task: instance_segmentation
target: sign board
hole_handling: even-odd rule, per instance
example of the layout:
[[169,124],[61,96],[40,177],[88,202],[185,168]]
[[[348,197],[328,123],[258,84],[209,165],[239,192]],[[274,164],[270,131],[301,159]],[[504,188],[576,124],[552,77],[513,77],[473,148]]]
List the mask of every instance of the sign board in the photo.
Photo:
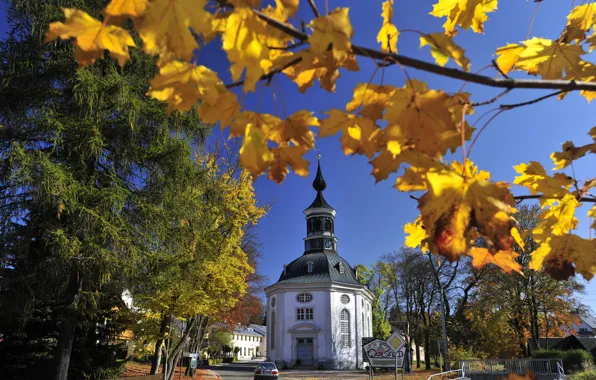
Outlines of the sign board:
[[196,369],[197,367],[197,359],[196,357],[192,357],[190,363],[190,368],[192,369]]
[[197,358],[199,357],[199,353],[193,353],[187,352],[183,352],[183,357]]
[[405,339],[399,332],[395,332],[386,340],[371,338],[362,338],[363,348],[363,361],[371,363],[371,367],[398,368],[403,368],[406,355]]

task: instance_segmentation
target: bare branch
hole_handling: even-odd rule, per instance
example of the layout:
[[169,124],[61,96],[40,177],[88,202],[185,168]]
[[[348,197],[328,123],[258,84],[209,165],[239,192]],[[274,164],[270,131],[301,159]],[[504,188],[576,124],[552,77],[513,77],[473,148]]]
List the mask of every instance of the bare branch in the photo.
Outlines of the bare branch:
[[520,103],[514,104],[505,104],[498,106],[502,109],[507,110],[511,109],[528,105],[534,104],[541,101],[564,93],[568,91],[565,90],[561,90],[532,100]]
[[317,18],[320,17],[320,14],[317,8],[315,2],[314,4],[314,0],[308,0],[308,2],[313,12],[313,13]]
[[[513,89],[515,88],[534,89],[548,89],[570,91],[583,90],[596,91],[596,82],[564,80],[525,79],[495,78],[468,72],[457,69],[444,67],[431,63],[394,53],[389,53],[356,45],[352,45],[352,52],[357,55],[366,57],[378,60],[382,62],[394,61],[403,65],[446,77],[474,83],[490,87]],[[257,10],[253,10],[257,15],[269,25],[293,37],[302,41],[308,41],[308,35],[294,28],[292,25],[281,22],[270,17]],[[235,87],[241,85],[243,82],[236,82],[227,87]],[[269,74],[264,76],[267,79]]]
[[[302,61],[302,57],[297,57],[296,59],[292,60],[285,65],[281,68],[276,69],[265,75],[261,76],[260,80],[270,80],[274,77],[273,76],[281,72],[287,68],[296,64],[297,64]],[[244,81],[245,80],[240,80],[226,85],[226,88],[232,88],[237,87],[243,85]]]
[[481,102],[472,103],[472,106],[476,107],[491,104],[495,102],[505,95],[509,92],[511,91],[511,89],[507,89],[505,90],[496,96],[489,100]]
[[[536,194],[534,195],[526,195],[516,196],[512,197],[517,201],[520,202],[524,200],[533,199],[549,198],[550,199],[558,199],[560,198],[552,197],[545,197],[541,194]],[[577,200],[581,202],[587,202],[596,203],[596,198],[589,197],[583,196],[576,196]]]

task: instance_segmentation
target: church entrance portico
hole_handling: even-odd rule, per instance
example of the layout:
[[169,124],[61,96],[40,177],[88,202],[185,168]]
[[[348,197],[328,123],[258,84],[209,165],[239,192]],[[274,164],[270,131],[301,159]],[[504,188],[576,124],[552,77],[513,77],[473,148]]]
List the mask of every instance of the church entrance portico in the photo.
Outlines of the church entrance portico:
[[297,338],[297,343],[296,347],[297,351],[297,361],[300,361],[300,364],[306,366],[313,366],[313,338]]
[[292,364],[296,364],[299,359],[300,366],[315,366],[318,358],[317,352],[318,346],[318,336],[320,329],[316,326],[312,324],[298,324],[289,330],[292,337]]

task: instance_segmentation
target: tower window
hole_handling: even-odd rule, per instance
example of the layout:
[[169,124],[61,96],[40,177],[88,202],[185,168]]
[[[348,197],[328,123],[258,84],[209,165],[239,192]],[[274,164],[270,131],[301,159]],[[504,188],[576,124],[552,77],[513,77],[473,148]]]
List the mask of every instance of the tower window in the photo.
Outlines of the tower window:
[[343,294],[340,298],[341,303],[344,304],[348,304],[350,302],[350,298],[347,294]]
[[307,264],[307,269],[308,273],[312,273],[313,271],[314,263],[311,261],[310,260]]
[[331,222],[329,218],[326,218],[324,224],[324,230],[327,231],[331,231]]
[[315,220],[314,218],[314,224],[313,229],[315,232],[323,230],[322,229],[322,223],[320,219],[316,218]]
[[340,329],[341,347],[350,347],[350,317],[349,313],[347,309],[343,309],[340,314]]

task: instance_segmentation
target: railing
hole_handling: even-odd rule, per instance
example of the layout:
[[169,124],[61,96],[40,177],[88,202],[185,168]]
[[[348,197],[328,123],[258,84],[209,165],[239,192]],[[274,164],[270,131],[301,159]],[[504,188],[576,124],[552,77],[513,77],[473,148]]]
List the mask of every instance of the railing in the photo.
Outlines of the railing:
[[562,359],[554,359],[490,359],[468,360],[460,361],[462,376],[473,374],[500,375],[506,375],[512,373],[521,374],[525,374],[528,370],[538,375],[559,375],[562,370]]
[[438,380],[455,379],[459,379],[464,377],[463,370],[461,369],[457,369],[459,370],[453,370],[439,373],[435,374],[429,376],[428,380]]
[[564,369],[561,363],[557,362],[557,370],[559,377],[560,380],[564,379],[565,377]]

